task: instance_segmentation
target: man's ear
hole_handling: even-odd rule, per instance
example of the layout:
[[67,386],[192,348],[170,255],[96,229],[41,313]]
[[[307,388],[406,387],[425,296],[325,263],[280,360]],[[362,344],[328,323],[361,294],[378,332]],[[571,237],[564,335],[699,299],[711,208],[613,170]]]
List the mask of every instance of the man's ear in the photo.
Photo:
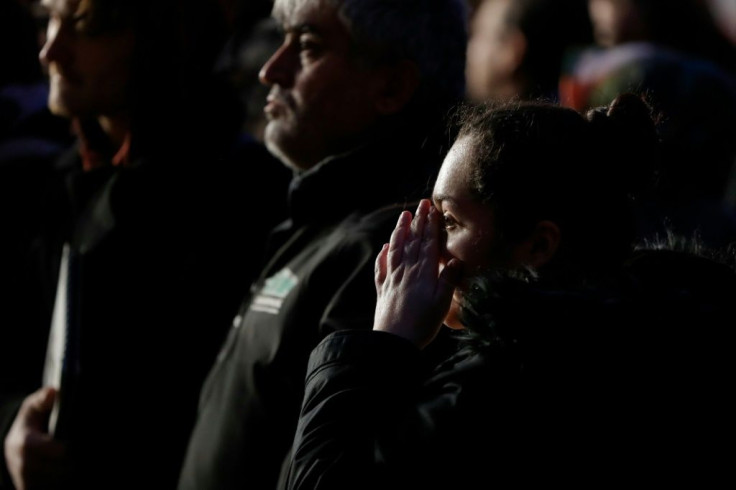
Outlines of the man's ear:
[[407,105],[414,95],[420,82],[420,75],[418,66],[413,62],[407,60],[403,60],[381,68],[382,72],[382,84],[380,88],[376,102],[376,108],[380,115],[391,115],[399,112]]
[[548,263],[556,254],[560,244],[561,237],[561,233],[557,224],[548,220],[544,220],[537,223],[534,229],[525,240],[515,247],[513,254],[515,263],[523,264],[538,268]]

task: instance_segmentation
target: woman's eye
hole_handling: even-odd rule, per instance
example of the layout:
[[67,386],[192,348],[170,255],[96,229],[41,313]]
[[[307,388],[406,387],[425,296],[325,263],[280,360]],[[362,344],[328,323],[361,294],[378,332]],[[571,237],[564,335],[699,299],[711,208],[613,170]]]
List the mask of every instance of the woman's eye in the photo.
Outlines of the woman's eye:
[[443,225],[446,230],[449,230],[454,228],[457,226],[457,222],[453,217],[448,214],[444,214],[443,217]]

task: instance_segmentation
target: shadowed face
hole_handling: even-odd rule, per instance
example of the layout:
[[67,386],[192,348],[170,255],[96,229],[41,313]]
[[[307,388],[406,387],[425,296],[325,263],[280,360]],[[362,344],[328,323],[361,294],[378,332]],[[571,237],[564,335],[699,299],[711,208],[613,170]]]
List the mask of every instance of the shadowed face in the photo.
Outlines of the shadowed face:
[[39,55],[40,60],[48,68],[50,89],[48,103],[50,110],[55,114],[70,117],[85,117],[114,116],[127,110],[134,37],[131,30],[120,30],[109,33],[90,33],[89,25],[91,18],[90,2],[86,0],[43,0],[43,5],[50,11],[46,42]]
[[[503,263],[497,256],[499,250],[493,212],[490,206],[480,201],[472,189],[469,177],[471,144],[469,138],[465,137],[457,140],[448,153],[444,161],[434,187],[433,196],[434,205],[443,217],[446,234],[445,250],[443,256],[443,263],[447,263],[452,257],[463,261],[463,277],[465,281],[482,270]],[[452,328],[462,328],[459,318],[459,304],[463,288],[462,284],[455,292],[449,313],[445,319],[445,324]]]
[[264,111],[268,120],[263,137],[269,150],[291,167],[302,170],[309,169],[325,158],[351,149],[380,116],[375,103],[380,94],[379,70],[360,65],[351,52],[350,36],[334,8],[318,0],[307,0],[286,11],[278,11],[285,33],[283,44],[261,69],[260,81],[271,88]]
[[644,32],[643,22],[637,9],[629,0],[588,0],[588,6],[591,20],[593,24],[595,40],[599,45],[608,47],[620,44],[624,42],[639,40],[645,37]]
[[471,32],[467,48],[467,59],[466,74],[468,95],[471,99],[480,101],[496,97],[505,97],[515,95],[512,86],[514,73],[518,66],[518,57],[514,54],[513,35],[505,21],[510,7],[510,0],[485,0],[478,8],[472,19]]

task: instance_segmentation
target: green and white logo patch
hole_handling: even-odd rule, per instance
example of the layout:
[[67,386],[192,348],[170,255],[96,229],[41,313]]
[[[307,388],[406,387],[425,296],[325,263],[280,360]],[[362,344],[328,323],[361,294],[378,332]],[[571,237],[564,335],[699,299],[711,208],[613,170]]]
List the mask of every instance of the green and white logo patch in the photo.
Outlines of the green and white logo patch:
[[284,299],[298,283],[298,278],[289,268],[284,268],[266,280],[263,288],[254,299],[250,306],[250,310],[273,314],[277,314],[279,311]]

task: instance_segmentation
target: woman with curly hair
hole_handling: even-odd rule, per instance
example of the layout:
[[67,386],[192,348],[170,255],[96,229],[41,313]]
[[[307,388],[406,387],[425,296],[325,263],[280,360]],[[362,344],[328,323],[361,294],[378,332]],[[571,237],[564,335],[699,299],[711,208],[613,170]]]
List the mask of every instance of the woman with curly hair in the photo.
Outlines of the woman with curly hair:
[[[378,297],[373,331],[342,331],[331,334],[312,353],[287,486],[292,489],[365,488],[488,488],[494,484],[564,483],[573,484],[623,483],[636,475],[646,478],[681,477],[704,453],[702,432],[722,413],[713,376],[704,383],[702,373],[725,373],[726,360],[713,354],[712,335],[719,332],[715,314],[736,292],[734,272],[706,259],[665,252],[635,252],[629,201],[643,186],[657,151],[657,140],[647,104],[634,95],[622,95],[609,106],[583,114],[549,104],[529,102],[471,110],[443,164],[430,201],[422,200],[414,217],[405,211],[376,261],[375,278]],[[439,367],[423,365],[420,355],[445,325],[462,332],[467,343]],[[696,418],[708,412],[713,419]]]

